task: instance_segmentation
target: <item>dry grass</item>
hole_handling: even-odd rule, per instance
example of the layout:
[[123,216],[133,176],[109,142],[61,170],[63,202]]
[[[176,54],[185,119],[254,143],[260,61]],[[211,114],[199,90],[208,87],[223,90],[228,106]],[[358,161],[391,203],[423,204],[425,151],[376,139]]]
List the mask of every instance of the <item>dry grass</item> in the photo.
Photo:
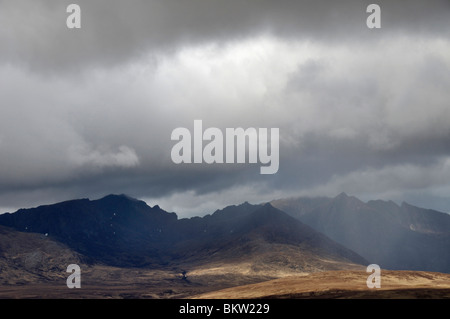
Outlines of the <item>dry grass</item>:
[[[171,299],[176,298],[217,299],[305,298],[450,298],[450,274],[413,271],[390,271],[382,270],[381,289],[370,289],[365,285],[368,274],[364,271],[331,271],[312,273],[300,273],[294,276],[290,275],[281,278],[273,279],[249,273],[243,273],[244,267],[236,265],[224,267],[213,267],[209,269],[203,269],[189,273],[187,280],[183,280],[178,272],[173,271],[142,269],[128,269],[105,266],[93,266],[82,273],[82,289],[70,289],[66,287],[65,278],[55,282],[21,285],[1,285],[0,290],[0,298],[77,299],[142,298]],[[235,273],[229,272],[235,269]]]
[[[97,264],[91,265],[84,263],[82,257],[65,246],[42,235],[16,232],[0,227],[0,298],[37,298],[41,299],[92,298],[106,299],[111,298],[219,298],[223,299],[236,298],[450,298],[450,274],[410,271],[382,271],[382,289],[368,289],[366,285],[367,274],[365,267],[316,255],[307,250],[297,249],[280,245],[259,246],[257,253],[237,259],[232,253],[229,258],[205,259],[200,263],[180,264],[168,266],[163,269],[137,268],[121,268]],[[67,274],[66,266],[75,262],[81,266],[81,289],[69,289],[66,285]],[[182,279],[181,270],[187,271],[187,279]]]
[[382,271],[381,282],[381,288],[369,289],[366,284],[366,280],[369,274],[363,271],[333,271],[321,272],[298,276],[291,276],[260,283],[240,286],[195,296],[194,298],[221,299],[235,298],[240,299],[250,298],[254,299],[265,298],[450,298],[450,274],[414,271]]

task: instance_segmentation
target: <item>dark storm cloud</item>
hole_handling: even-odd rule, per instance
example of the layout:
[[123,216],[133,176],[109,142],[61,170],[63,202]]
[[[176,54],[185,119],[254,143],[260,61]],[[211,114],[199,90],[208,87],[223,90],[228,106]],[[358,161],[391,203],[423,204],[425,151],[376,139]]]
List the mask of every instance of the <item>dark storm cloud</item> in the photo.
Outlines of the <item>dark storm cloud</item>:
[[[191,0],[125,1],[22,1],[0,1],[0,207],[15,208],[78,197],[98,197],[110,193],[124,193],[146,199],[167,209],[188,214],[198,214],[247,200],[255,202],[297,194],[334,195],[343,191],[368,198],[409,199],[415,195],[422,200],[442,198],[450,189],[449,141],[450,59],[450,3],[446,0],[420,1],[295,1],[243,0],[221,1]],[[205,127],[280,127],[280,169],[276,175],[259,175],[259,165],[175,165],[170,158],[172,130],[178,127],[192,128],[194,119],[202,119]],[[82,6],[82,27],[79,31],[66,29],[66,6],[73,2]],[[373,2],[381,6],[382,29],[372,31],[366,27],[367,5]]]
[[[0,2],[0,15],[2,23],[0,38],[3,44],[0,53],[3,60],[27,64],[42,71],[65,69],[75,70],[81,66],[89,68],[127,62],[147,51],[174,50],[181,46],[210,41],[217,42],[254,36],[264,31],[279,36],[297,38],[312,38],[324,41],[343,41],[347,38],[361,40],[372,36],[365,25],[367,16],[366,7],[374,1],[351,0],[331,1],[300,1],[244,0],[218,1],[196,0],[183,1],[175,0],[132,1],[106,0],[89,1],[85,0],[76,1],[82,8],[82,29],[70,33],[65,27],[67,6],[74,1],[4,1]],[[449,3],[445,0],[427,1],[376,1],[382,8],[383,29],[378,32],[405,32],[439,34],[447,37],[450,31],[448,24]]]

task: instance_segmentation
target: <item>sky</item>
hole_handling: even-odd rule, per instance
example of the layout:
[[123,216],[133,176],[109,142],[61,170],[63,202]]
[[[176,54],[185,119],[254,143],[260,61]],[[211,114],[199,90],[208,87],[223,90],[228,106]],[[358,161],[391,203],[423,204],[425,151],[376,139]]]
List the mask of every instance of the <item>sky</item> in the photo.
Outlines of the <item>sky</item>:
[[[77,198],[97,199],[108,194],[126,194],[186,217],[211,213],[226,206],[245,202],[258,203],[291,196],[335,196],[343,191],[364,200],[385,199],[450,212],[450,2],[446,0],[364,1],[179,0],[126,1],[108,0],[0,0],[0,213]],[[171,160],[172,130],[183,126],[193,132],[194,120],[202,120],[203,128],[279,128],[279,170],[274,174],[260,174],[260,164],[176,164]],[[381,28],[368,29],[366,9],[373,2],[381,7]],[[73,2],[81,7],[81,28],[69,29],[65,23],[70,14],[65,10]]]

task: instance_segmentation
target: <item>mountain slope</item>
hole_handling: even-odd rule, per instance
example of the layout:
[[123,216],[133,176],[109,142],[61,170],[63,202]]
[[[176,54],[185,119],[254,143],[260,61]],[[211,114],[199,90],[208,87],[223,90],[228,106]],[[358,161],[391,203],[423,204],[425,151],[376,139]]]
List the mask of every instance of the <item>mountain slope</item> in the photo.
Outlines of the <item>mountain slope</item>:
[[83,264],[83,257],[66,246],[40,234],[19,232],[4,226],[0,226],[0,286],[9,285],[24,285],[29,283],[58,281],[65,282],[66,272],[67,266],[71,264]]
[[400,207],[393,202],[379,201],[370,201],[366,203],[343,193],[332,199],[328,198],[319,199],[297,198],[275,200],[272,204],[352,250],[356,252],[371,262],[379,264],[382,268],[450,272],[450,215],[436,211],[423,209],[404,203]]
[[[183,229],[189,230],[187,237],[179,241],[176,248],[184,262],[190,263],[201,266],[199,262],[223,264],[230,263],[250,263],[253,270],[270,272],[289,269],[293,272],[305,272],[329,269],[355,268],[355,264],[367,264],[366,260],[349,250],[269,204],[263,205],[252,205],[245,203],[238,206],[231,206],[200,219],[196,218],[180,221]],[[192,247],[196,247],[193,254]]]

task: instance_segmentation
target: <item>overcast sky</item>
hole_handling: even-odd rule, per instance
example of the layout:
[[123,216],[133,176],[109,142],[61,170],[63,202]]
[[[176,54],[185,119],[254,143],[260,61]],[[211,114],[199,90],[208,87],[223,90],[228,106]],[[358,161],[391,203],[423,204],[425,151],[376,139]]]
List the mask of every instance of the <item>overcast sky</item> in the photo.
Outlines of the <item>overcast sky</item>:
[[[334,196],[343,191],[363,199],[386,199],[450,212],[450,0],[372,1],[358,0],[340,1],[207,0],[97,1],[0,0],[0,212],[76,198],[96,199],[111,193],[124,193],[177,213],[181,217],[206,214],[228,205],[246,202],[257,203],[288,196]],[[260,175],[259,164],[174,164],[170,156],[172,147],[171,132],[178,127],[192,128],[195,119],[202,119],[204,127],[280,128],[280,168],[275,175]],[[68,29],[66,8],[72,2],[81,6],[81,29]],[[381,6],[381,29],[368,29],[366,8],[372,2]]]

